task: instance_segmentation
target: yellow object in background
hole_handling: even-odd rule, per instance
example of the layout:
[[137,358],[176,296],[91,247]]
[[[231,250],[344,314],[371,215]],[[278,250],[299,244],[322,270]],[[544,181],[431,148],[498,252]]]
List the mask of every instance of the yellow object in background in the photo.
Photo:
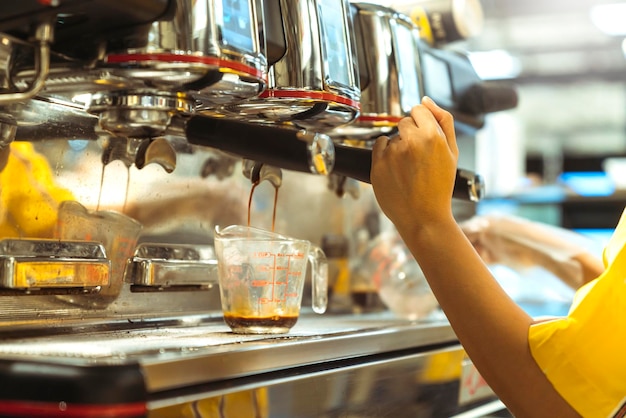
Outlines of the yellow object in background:
[[426,41],[430,45],[434,45],[435,41],[430,22],[426,10],[422,7],[417,6],[410,13],[410,17],[414,24],[418,27],[420,38]]
[[460,380],[462,373],[462,367],[463,361],[466,357],[465,351],[461,349],[438,352],[427,357],[427,360],[422,372],[420,373],[418,381],[424,383],[436,384],[437,383],[443,383]]
[[150,412],[148,418],[259,418],[266,418],[269,416],[268,407],[268,397],[267,388],[263,388],[253,389],[200,400],[185,404],[165,408]]
[[68,190],[57,185],[54,178],[54,174],[45,156],[36,151],[32,143],[28,142],[12,142],[10,146],[10,151],[6,165],[0,173],[0,239],[11,237],[16,238],[51,238],[56,223],[58,206],[63,200],[75,200],[73,194]]

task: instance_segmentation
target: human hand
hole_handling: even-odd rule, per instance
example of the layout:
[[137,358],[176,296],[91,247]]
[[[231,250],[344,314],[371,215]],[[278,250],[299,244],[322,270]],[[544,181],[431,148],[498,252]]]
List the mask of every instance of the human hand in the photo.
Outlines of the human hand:
[[372,154],[371,181],[379,206],[386,215],[399,229],[451,217],[451,202],[455,178],[458,150],[452,115],[437,105],[429,97],[424,97],[421,104],[412,108],[410,116],[402,119],[398,124],[399,136],[391,138],[379,137],[374,145]]

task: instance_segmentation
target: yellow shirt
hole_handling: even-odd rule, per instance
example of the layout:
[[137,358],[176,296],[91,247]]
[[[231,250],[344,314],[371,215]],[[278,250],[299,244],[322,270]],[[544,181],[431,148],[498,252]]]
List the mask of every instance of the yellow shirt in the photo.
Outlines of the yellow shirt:
[[624,212],[612,237],[604,251],[603,257],[606,270],[600,277],[580,288],[576,294],[573,304],[567,317],[532,325],[529,332],[529,342],[532,355],[555,388],[572,407],[585,418],[605,417],[626,417],[626,216]]

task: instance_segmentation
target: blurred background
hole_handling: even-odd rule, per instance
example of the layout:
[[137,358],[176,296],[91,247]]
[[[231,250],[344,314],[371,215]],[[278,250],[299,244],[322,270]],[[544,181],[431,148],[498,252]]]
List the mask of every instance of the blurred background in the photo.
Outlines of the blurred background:
[[[478,210],[486,211],[496,208],[550,223],[601,235],[611,229],[623,209],[626,180],[626,60],[625,56],[626,2],[590,0],[554,1],[481,0],[483,15],[482,30],[470,39],[450,43],[443,48],[468,51],[479,76],[492,80],[513,80],[518,88],[519,103],[515,109],[488,115],[486,127],[479,132],[476,139],[476,170],[486,178],[487,197]],[[379,1],[400,10],[409,11],[418,3],[414,1]]]

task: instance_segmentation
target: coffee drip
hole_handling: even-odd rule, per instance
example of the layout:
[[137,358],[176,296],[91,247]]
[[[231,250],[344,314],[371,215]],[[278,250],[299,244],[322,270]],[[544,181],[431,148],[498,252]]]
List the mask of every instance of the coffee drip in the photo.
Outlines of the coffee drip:
[[275,232],[275,227],[277,208],[278,195],[279,189],[282,183],[282,172],[281,170],[271,166],[246,160],[244,163],[243,172],[244,176],[250,179],[252,184],[248,201],[247,225],[251,227],[251,216],[253,196],[255,190],[262,181],[268,181],[274,188],[274,195],[272,215],[271,231]]

